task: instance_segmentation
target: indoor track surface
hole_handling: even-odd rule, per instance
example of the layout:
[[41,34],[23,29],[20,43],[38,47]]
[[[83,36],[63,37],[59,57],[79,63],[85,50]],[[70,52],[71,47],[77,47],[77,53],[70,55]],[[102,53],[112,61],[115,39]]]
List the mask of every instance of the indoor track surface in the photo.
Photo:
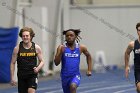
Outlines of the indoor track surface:
[[[82,71],[81,74],[82,75],[81,82],[80,86],[78,88],[77,93],[136,93],[135,88],[134,78],[133,74],[133,70],[131,70],[130,76],[128,80],[124,77],[124,70],[114,70],[112,71],[108,71],[104,73],[97,73],[93,72],[93,74],[91,77],[87,77],[85,74],[85,71]],[[51,78],[46,80],[46,79],[39,81],[38,88],[36,93],[63,93],[61,86],[61,81],[59,75],[53,76],[51,76]],[[9,88],[0,89],[0,93],[17,93],[17,87],[7,87]]]

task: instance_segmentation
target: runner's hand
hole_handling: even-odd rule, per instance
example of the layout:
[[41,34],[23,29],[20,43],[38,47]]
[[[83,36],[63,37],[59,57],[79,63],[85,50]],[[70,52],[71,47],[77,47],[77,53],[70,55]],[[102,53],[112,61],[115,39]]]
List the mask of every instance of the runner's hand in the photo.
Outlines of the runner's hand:
[[128,78],[130,72],[130,68],[129,67],[125,67],[125,77]]
[[16,86],[16,81],[15,80],[11,80],[10,84],[13,86]]
[[35,67],[33,68],[35,73],[38,73],[39,71],[37,67]]

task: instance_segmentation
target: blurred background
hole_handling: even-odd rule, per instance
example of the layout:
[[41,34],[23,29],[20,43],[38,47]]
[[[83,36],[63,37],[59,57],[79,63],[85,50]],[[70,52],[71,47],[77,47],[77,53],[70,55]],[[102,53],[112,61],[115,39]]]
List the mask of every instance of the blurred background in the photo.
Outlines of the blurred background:
[[[136,25],[140,20],[140,0],[0,0],[0,82],[9,82],[10,78],[10,66],[9,66],[11,58],[12,51],[15,45],[19,43],[22,40],[18,36],[18,32],[22,27],[27,26],[33,28],[36,37],[32,40],[39,45],[40,45],[43,51],[43,56],[45,61],[45,65],[42,71],[44,77],[50,74],[54,74],[56,72],[60,71],[61,65],[57,66],[59,67],[54,66],[53,61],[54,55],[56,51],[57,46],[65,41],[61,31],[68,29],[79,29],[82,31],[80,35],[83,39],[79,43],[86,45],[93,58],[93,66],[95,71],[99,69],[104,67],[109,69],[120,68],[124,68],[124,52],[127,47],[129,42],[137,38]],[[81,55],[81,60],[80,69],[83,70],[87,69],[87,66],[85,56]],[[130,59],[130,65],[133,66],[133,53]],[[16,79],[16,74],[15,77]]]

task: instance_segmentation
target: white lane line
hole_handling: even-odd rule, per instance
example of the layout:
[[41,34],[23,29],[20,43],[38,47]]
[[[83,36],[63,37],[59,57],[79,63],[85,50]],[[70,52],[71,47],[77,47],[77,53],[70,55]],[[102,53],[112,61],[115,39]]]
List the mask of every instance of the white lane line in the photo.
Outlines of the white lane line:
[[57,90],[49,92],[43,92],[46,93],[55,93],[64,92],[62,91],[64,90],[60,89],[58,90]]
[[[37,91],[41,91],[46,90],[46,91],[49,90],[53,89],[51,90],[56,90],[57,89],[58,91],[58,87],[60,89],[62,87],[57,86],[59,87],[55,86],[53,87],[49,87],[37,88]],[[17,92],[12,92],[15,93],[19,93]],[[47,91],[47,93],[48,93],[48,92]]]
[[60,88],[62,87],[44,87],[42,88],[38,88],[37,91],[45,90],[54,89],[52,90]]
[[[98,84],[108,83],[104,81],[102,82],[94,82],[85,84],[81,84],[83,85],[77,89],[81,89],[88,88],[93,88],[93,87],[93,86],[84,86],[86,85],[90,85],[88,84],[93,85],[94,85],[95,88],[95,86],[100,86]],[[44,92],[47,93],[54,93],[63,92],[62,88],[60,89],[59,89],[49,92]],[[46,89],[44,88],[44,90],[48,90]],[[53,87],[52,87],[53,89],[55,88]],[[40,88],[39,90],[41,90]],[[57,86],[57,88],[58,88],[58,87]],[[43,88],[42,89],[43,91]]]
[[[79,89],[78,87],[79,91],[81,89],[92,88],[93,89],[94,87],[98,87],[99,86],[104,87],[100,85],[107,83],[107,81],[99,81],[101,82],[96,82],[84,83],[84,82],[80,84]],[[48,91],[46,90],[51,90],[51,89],[56,91],[48,92],[45,93],[53,93],[57,92],[62,91],[61,83],[60,86],[56,86],[55,84],[55,86],[47,87],[42,87],[37,89],[37,91],[41,91],[45,90]],[[91,90],[92,91],[97,91],[105,89],[107,88],[111,88],[112,87],[108,87],[104,88],[99,88],[100,89],[98,90],[98,88],[94,89],[95,90]],[[19,93],[17,92],[12,92],[15,93]],[[121,85],[118,83],[117,83],[117,84]],[[85,91],[85,92],[89,92],[87,91]],[[113,81],[112,83],[114,83]],[[82,91],[81,93],[83,93]],[[124,83],[123,82],[123,84],[124,84]],[[89,91],[90,92],[90,90]]]
[[[99,84],[103,84],[108,82],[105,81],[101,81],[103,82],[94,82],[90,83],[82,84],[83,85],[78,88],[79,89],[92,88],[93,88],[93,85],[95,87],[99,86]],[[58,89],[50,92],[44,92],[47,93],[54,93],[63,92],[63,90],[62,89]],[[86,86],[87,85],[89,86]],[[45,88],[45,90],[46,90],[46,89]],[[91,86],[91,85],[92,85],[92,86]]]
[[111,83],[112,84],[129,84],[126,82],[116,82],[112,81],[114,82],[101,81],[99,82],[95,82],[83,83],[80,84],[80,87],[85,86],[95,85],[99,85]]
[[101,84],[99,85],[107,83],[107,81],[102,81],[100,82],[96,82],[84,83],[84,82],[80,84],[80,87],[83,86],[96,85]]
[[125,87],[129,87],[134,86],[130,84],[128,85],[121,85],[108,87],[98,88],[85,91],[81,92],[78,93],[88,93],[92,92],[92,93],[96,91],[99,91],[107,89],[115,89]]
[[129,91],[136,90],[136,88],[131,88],[127,89],[114,92],[112,93],[121,93]]

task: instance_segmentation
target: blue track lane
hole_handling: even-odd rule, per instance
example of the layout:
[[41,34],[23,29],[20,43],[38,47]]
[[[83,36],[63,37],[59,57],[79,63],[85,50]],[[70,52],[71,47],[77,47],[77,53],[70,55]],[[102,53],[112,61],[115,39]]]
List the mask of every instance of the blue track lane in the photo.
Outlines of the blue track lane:
[[[124,70],[115,70],[113,71],[108,71],[104,73],[97,73],[93,72],[93,75],[91,77],[87,77],[85,74],[85,72],[82,72],[81,84],[80,85],[78,88],[78,89],[77,93],[136,93],[135,88],[134,80],[133,71],[131,71],[130,76],[128,80],[126,78],[125,80],[124,74]],[[61,86],[61,81],[59,76],[57,75],[58,76],[53,76],[52,79],[48,80],[46,80],[40,81],[38,86],[37,93],[63,93]],[[15,87],[16,88],[0,89],[0,93],[17,93],[17,88]]]

